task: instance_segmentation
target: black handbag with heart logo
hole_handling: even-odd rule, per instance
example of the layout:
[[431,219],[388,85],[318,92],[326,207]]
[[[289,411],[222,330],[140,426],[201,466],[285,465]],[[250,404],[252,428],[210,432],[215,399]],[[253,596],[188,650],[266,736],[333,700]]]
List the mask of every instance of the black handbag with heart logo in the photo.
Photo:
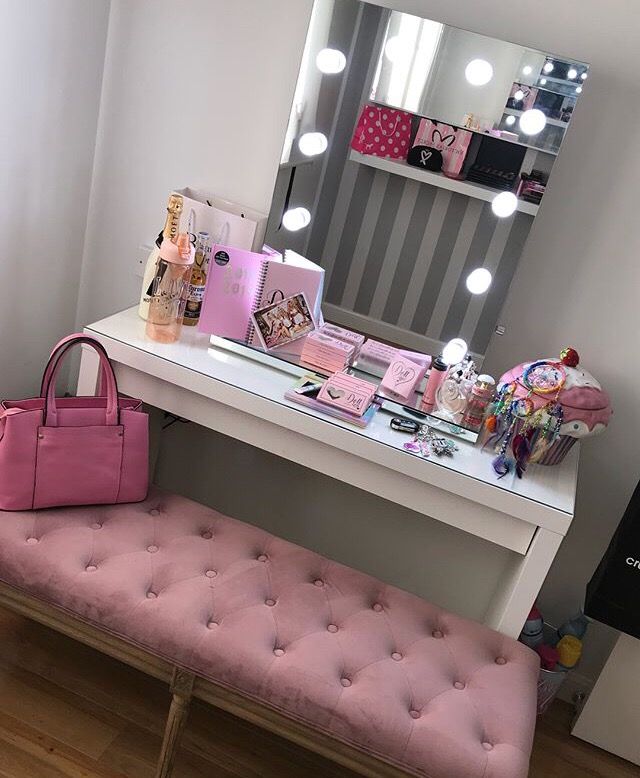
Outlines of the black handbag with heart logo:
[[443,157],[440,151],[431,147],[422,145],[418,145],[411,148],[407,156],[407,160],[408,164],[427,170],[434,171],[440,171],[443,163]]

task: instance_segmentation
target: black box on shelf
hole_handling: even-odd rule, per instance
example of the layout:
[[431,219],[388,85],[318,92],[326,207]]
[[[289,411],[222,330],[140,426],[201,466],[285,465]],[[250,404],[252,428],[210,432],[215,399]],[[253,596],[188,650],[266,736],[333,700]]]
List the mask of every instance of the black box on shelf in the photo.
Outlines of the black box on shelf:
[[526,147],[490,136],[475,134],[470,145],[465,162],[464,171],[466,179],[502,190],[511,191],[518,185],[520,172],[526,152]]

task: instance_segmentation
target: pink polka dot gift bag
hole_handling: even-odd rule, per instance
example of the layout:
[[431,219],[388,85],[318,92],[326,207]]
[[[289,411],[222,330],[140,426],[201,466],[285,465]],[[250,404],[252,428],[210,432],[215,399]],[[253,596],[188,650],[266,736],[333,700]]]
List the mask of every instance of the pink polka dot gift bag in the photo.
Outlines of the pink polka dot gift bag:
[[366,104],[363,108],[355,130],[351,145],[354,150],[361,153],[394,159],[405,159],[408,153],[411,131],[411,114],[400,110],[372,104]]

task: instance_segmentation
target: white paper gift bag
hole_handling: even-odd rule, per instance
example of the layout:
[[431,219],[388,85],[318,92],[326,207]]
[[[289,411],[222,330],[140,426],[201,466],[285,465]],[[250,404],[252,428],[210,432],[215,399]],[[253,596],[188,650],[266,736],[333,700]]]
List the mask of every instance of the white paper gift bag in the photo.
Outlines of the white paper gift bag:
[[224,199],[205,190],[198,190],[188,187],[174,191],[183,197],[183,208],[181,222],[181,229],[195,235],[202,230],[209,233],[213,244],[220,244],[253,251],[260,251],[263,244],[267,221],[267,215]]

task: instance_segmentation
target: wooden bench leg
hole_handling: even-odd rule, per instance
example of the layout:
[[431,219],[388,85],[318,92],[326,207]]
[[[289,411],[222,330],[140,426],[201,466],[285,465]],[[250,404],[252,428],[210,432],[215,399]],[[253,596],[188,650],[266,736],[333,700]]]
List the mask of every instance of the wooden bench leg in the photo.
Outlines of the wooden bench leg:
[[171,686],[171,691],[173,695],[167,719],[161,751],[157,767],[156,778],[169,778],[172,772],[176,754],[187,719],[195,678],[193,674],[179,668],[175,668]]

